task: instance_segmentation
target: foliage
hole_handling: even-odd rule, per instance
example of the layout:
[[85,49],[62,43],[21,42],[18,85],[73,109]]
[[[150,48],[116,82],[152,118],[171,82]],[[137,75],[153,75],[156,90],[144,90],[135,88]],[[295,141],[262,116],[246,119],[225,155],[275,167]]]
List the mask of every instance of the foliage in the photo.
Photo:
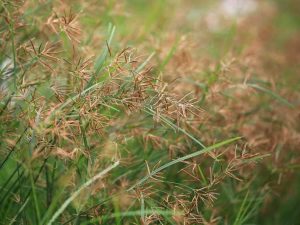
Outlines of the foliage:
[[298,224],[300,215],[296,210],[300,197],[299,177],[300,116],[299,112],[300,70],[299,13],[298,1],[245,1],[246,9],[228,12],[227,1],[159,0],[150,1],[42,0],[1,0],[0,61],[0,224],[7,224],[270,224]]

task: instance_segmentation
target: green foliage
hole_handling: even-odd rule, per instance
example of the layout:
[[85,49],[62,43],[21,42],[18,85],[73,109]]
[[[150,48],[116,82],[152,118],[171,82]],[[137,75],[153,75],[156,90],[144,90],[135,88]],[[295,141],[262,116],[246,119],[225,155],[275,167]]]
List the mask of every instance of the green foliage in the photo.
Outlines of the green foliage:
[[267,224],[297,224],[300,219],[296,209],[300,198],[299,171],[299,89],[299,18],[297,1],[254,1],[257,5],[256,11],[236,17],[225,12],[221,1],[168,0],[140,1],[49,0],[39,1],[0,0],[0,43],[0,224]]

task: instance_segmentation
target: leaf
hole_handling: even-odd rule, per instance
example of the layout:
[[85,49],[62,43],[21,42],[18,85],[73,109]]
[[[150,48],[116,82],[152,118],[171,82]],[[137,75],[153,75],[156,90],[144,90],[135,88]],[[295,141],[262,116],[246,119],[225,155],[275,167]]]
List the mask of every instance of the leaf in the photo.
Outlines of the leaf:
[[96,181],[100,179],[109,172],[113,169],[119,165],[119,161],[116,162],[105,169],[90,179],[81,186],[68,198],[54,214],[51,218],[47,225],[51,225],[60,215],[67,207],[80,193],[80,192],[89,186]]
[[154,170],[149,174],[140,180],[134,185],[128,189],[128,191],[132,190],[142,184],[150,178],[157,174],[159,172],[177,163],[182,162],[188,159],[193,158],[200,155],[211,151],[217,148],[219,148],[225,145],[229,144],[238,140],[242,138],[240,137],[236,137],[218,143],[200,150],[195,152],[179,158],[172,161]]
[[295,106],[289,102],[289,101],[275,93],[270,90],[260,86],[256,84],[247,83],[248,86],[263,92],[271,96],[283,104],[288,106],[292,108]]

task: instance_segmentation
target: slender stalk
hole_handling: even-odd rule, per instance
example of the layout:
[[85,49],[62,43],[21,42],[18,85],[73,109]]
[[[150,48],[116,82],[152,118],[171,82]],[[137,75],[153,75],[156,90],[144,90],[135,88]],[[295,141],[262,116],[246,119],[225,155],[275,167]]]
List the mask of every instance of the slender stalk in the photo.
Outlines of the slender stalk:
[[99,173],[95,176],[93,177],[85,183],[68,198],[62,205],[54,214],[47,224],[47,225],[51,225],[60,215],[67,207],[80,193],[83,190],[99,179],[100,179],[109,172],[113,169],[118,166],[120,162],[118,161],[116,162]]

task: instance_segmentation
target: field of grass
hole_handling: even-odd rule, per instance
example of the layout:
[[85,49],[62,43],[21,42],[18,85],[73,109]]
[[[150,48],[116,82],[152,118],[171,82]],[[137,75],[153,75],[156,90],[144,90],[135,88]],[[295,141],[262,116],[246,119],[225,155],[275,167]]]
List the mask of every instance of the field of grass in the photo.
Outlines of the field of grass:
[[260,225],[300,225],[300,5],[298,0],[49,0],[0,0],[0,224],[118,224],[147,224]]

